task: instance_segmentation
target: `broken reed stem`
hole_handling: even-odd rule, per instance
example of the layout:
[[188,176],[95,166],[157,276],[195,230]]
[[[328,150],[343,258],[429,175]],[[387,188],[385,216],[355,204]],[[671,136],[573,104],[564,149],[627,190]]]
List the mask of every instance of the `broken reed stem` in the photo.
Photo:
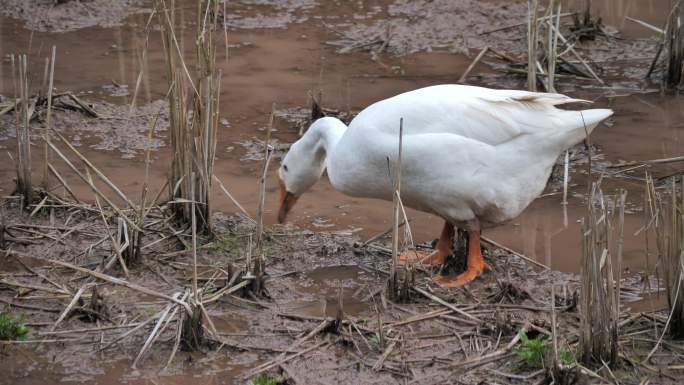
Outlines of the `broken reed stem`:
[[400,208],[399,208],[401,185],[401,176],[403,141],[403,118],[400,118],[399,127],[398,154],[395,166],[395,175],[393,197],[393,219],[392,242],[392,260],[390,270],[390,275],[388,283],[390,296],[393,300],[397,295],[397,269],[399,253],[399,224]]
[[618,207],[623,202],[622,195],[608,203],[600,188],[600,181],[593,183],[587,204],[587,217],[582,220],[582,262],[581,267],[580,332],[581,360],[586,364],[593,362],[608,362],[611,366],[617,362],[618,334],[618,322],[619,316],[618,301],[619,293],[615,289],[614,283],[615,279],[612,264],[612,259],[616,252],[614,229],[613,225]]
[[601,84],[606,84],[595,72],[583,57],[576,51],[571,43],[560,33],[560,29],[553,25],[551,21],[547,20],[546,24],[553,29],[555,34],[556,34],[563,44],[565,44],[567,48],[581,63],[587,70],[595,80]]
[[248,220],[254,224],[256,224],[256,222],[244,208],[230,193],[226,188],[220,179],[215,175],[213,175],[214,181],[218,182],[219,186],[224,193],[231,201],[242,213],[245,217]]
[[568,189],[569,175],[569,150],[566,150],[564,160],[564,165],[563,186],[563,196],[562,203],[563,205],[567,205],[568,201],[567,200]]
[[538,11],[538,0],[528,0],[528,73],[527,82],[529,91],[537,91],[537,84],[536,73],[537,69],[536,65],[537,61],[538,27],[537,17]]
[[[684,339],[684,294],[684,283],[682,277],[684,262],[684,192],[678,200],[676,181],[676,177],[671,177],[671,192],[670,207],[665,207],[658,196],[658,201],[662,215],[661,228],[665,235],[660,243],[663,247],[659,251],[664,273],[671,319],[668,330],[671,336],[678,339]],[[682,181],[680,187],[684,186],[684,181]]]
[[261,176],[259,180],[259,198],[257,212],[257,216],[256,239],[255,246],[257,258],[263,257],[263,215],[265,200],[266,179],[268,171],[269,164],[272,156],[273,148],[270,144],[271,135],[271,131],[274,119],[275,109],[275,104],[272,105],[272,111],[269,120],[269,124],[267,128],[264,152],[264,161]]
[[550,302],[551,314],[551,320],[552,326],[551,330],[552,334],[553,358],[553,366],[555,370],[558,367],[559,363],[559,356],[557,332],[557,325],[555,303],[555,284],[551,282],[551,298]]
[[147,62],[147,55],[149,44],[149,37],[151,29],[153,17],[156,15],[156,8],[153,8],[149,16],[145,29],[145,37],[144,44],[140,60],[140,70],[137,77],[133,95],[132,98],[129,111],[132,115],[136,102],[140,86],[143,79],[144,72],[146,68]]
[[95,201],[98,208],[107,234],[110,239],[113,248],[115,253],[124,273],[125,277],[129,278],[129,272],[126,263],[122,254],[121,246],[119,243],[110,232],[108,223],[101,205],[99,199],[95,193]]
[[[551,20],[554,20],[555,28],[551,28],[547,27],[548,33],[548,46],[547,50],[548,54],[547,59],[548,64],[547,79],[547,92],[556,92],[555,85],[555,77],[557,57],[558,36],[559,34],[554,31],[559,31],[560,27],[561,4],[560,4],[559,0],[550,0],[549,8]],[[554,8],[556,8],[555,16],[554,13]]]
[[173,302],[184,307],[191,314],[192,310],[187,303],[178,299],[134,283],[99,272],[87,269],[67,262],[51,259],[31,256],[11,251],[6,251],[8,254],[16,256],[18,258],[30,258],[51,264],[67,268],[90,275],[98,279],[117,285],[123,286],[132,290],[158,298]]
[[23,197],[22,206],[27,207],[32,203],[33,199],[31,164],[30,142],[29,123],[33,108],[29,106],[28,66],[26,55],[19,55],[18,60],[18,70],[15,75],[18,80],[19,95],[17,105],[16,135],[17,145],[17,174],[16,191]]
[[[52,142],[47,142],[50,147],[64,162],[78,177],[90,187],[93,192],[99,196],[122,218],[127,221],[127,223],[135,229],[141,231],[135,223],[115,204],[104,194],[100,191],[92,181],[88,178],[75,166],[71,162]],[[53,132],[74,152],[81,157],[83,156],[58,132],[53,129]],[[102,174],[93,165],[88,162],[85,164],[91,169],[95,171],[98,176]],[[108,179],[103,179],[104,182],[108,184],[110,188],[118,190]]]
[[486,53],[489,49],[489,47],[485,46],[467,68],[460,78],[459,77],[458,83],[465,83],[466,80],[468,76],[473,69]]
[[674,89],[684,85],[684,26],[682,20],[684,17],[684,7],[681,0],[677,0],[669,14],[667,25],[665,29],[665,46],[667,50],[666,63],[666,84],[668,88]]
[[[196,202],[191,202],[191,222],[192,244],[192,286],[191,305],[194,312],[186,314],[182,317],[182,324],[180,333],[180,337],[184,350],[191,351],[198,351],[203,344],[204,338],[202,323],[201,299],[198,288],[197,255],[197,229],[196,212],[195,208]],[[195,175],[191,173],[191,195],[195,197]]]
[[[197,244],[196,240],[197,234],[197,228],[195,208],[195,203],[194,200],[191,204],[192,208],[191,213],[192,241],[192,254],[193,258],[192,269],[192,286],[193,298],[196,304],[200,303],[197,282]],[[190,178],[193,182],[191,185],[191,195],[194,196],[195,194],[195,184],[194,182],[195,178],[193,173]]]
[[50,160],[49,155],[50,130],[52,110],[52,99],[54,83],[54,68],[56,56],[56,46],[52,45],[51,58],[49,61],[49,76],[47,94],[47,108],[46,123],[44,131],[44,137],[43,139],[45,143],[44,150],[44,165],[42,186],[45,191],[49,191],[49,172],[48,165]]
[[583,14],[583,24],[588,26],[591,22],[591,7],[592,1],[590,0],[585,0],[585,8]]
[[620,294],[621,290],[622,268],[623,257],[624,241],[625,208],[627,191],[623,189],[619,189],[618,192],[619,199],[618,204],[619,215],[618,220],[618,228],[617,251],[617,263],[616,296],[616,311],[618,315],[620,311]]
[[268,142],[270,139],[270,127],[267,136],[266,152],[261,176],[259,182],[259,197],[257,213],[257,222],[255,248],[253,253],[251,249],[251,235],[249,241],[249,248],[247,258],[247,271],[246,278],[251,278],[250,288],[251,292],[258,295],[262,293],[264,278],[265,256],[263,248],[264,236],[263,215],[265,200],[265,194],[266,180],[269,164],[272,157],[273,147]]

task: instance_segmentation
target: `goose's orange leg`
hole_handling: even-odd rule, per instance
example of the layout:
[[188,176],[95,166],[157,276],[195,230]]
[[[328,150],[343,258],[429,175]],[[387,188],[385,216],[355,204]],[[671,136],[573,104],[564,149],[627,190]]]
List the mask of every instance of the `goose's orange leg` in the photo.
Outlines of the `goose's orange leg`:
[[480,241],[480,232],[479,223],[476,222],[469,226],[468,235],[468,266],[466,271],[456,277],[452,278],[439,275],[433,279],[438,282],[442,288],[453,288],[462,286],[470,282],[482,274],[486,270],[491,270],[491,267],[486,263],[485,263],[481,252]]
[[398,264],[403,265],[410,261],[416,264],[421,264],[424,266],[438,266],[442,264],[451,253],[454,235],[454,228],[452,224],[447,221],[446,220],[443,229],[434,251],[429,252],[425,252],[413,250],[406,252],[398,256]]

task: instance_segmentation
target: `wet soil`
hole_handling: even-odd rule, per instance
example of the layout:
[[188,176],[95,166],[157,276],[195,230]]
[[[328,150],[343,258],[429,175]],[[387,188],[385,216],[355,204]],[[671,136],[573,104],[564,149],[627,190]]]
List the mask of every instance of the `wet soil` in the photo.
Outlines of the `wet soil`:
[[[419,383],[435,383],[453,380],[470,385],[491,377],[494,369],[497,380],[526,375],[538,381],[544,377],[511,350],[503,348],[524,327],[531,333],[549,333],[552,283],[555,287],[560,346],[575,346],[579,328],[576,301],[578,278],[573,275],[533,267],[518,257],[496,249],[484,249],[485,259],[494,269],[462,290],[443,290],[430,279],[430,271],[416,272],[416,287],[452,304],[450,309],[414,291],[409,303],[390,302],[383,293],[390,262],[383,242],[359,248],[349,232],[314,232],[289,226],[271,228],[264,246],[267,257],[267,298],[236,294],[210,299],[225,288],[233,273],[243,266],[254,224],[242,218],[214,215],[215,238],[199,240],[198,279],[208,318],[216,331],[201,353],[178,352],[169,365],[179,320],[172,316],[146,355],[131,369],[132,362],[154,329],[159,312],[168,307],[165,300],[115,284],[94,281],[87,275],[57,266],[49,260],[64,261],[108,274],[169,296],[186,291],[191,279],[192,253],[177,240],[155,215],[149,218],[143,243],[146,250],[142,264],[129,266],[128,278],[118,265],[103,269],[106,259],[113,258],[111,242],[96,242],[108,231],[116,231],[116,225],[104,226],[97,208],[49,199],[47,208],[32,218],[12,203],[6,205],[4,213],[12,251],[3,253],[0,275],[0,301],[25,315],[31,331],[26,341],[0,345],[0,354],[5,372],[0,384],[35,384],[46,380],[69,384],[82,383],[182,384],[188,381],[221,384],[244,384],[261,364],[282,359],[281,352],[308,350],[299,358],[289,359],[268,373],[284,382],[300,384],[392,384],[403,379]],[[96,283],[104,305],[96,322],[70,315],[56,327],[52,326],[79,286]],[[661,313],[646,313],[650,318],[643,319],[623,313],[624,331],[651,329],[651,318],[664,323]],[[633,341],[625,347],[624,355],[643,354],[649,342]],[[630,375],[626,361],[612,371],[627,384]],[[501,355],[494,365],[473,359],[489,354]],[[679,363],[674,356],[653,360],[673,366]],[[674,384],[669,371],[657,383]],[[86,289],[83,298],[87,304],[92,292]],[[330,327],[341,314],[339,327]],[[151,318],[146,327],[133,328]],[[639,284],[625,286],[638,292]],[[169,207],[161,206],[157,212],[164,213]]]
[[[86,144],[87,148],[81,150],[85,152],[97,150],[103,154],[124,159],[132,159],[143,154],[148,147],[153,151],[157,151],[167,145],[164,132],[168,129],[168,102],[160,100],[141,106],[120,105],[103,101],[89,102],[88,106],[100,116],[96,117],[89,116],[73,102],[66,97],[55,98],[54,109],[51,119],[52,128],[65,137],[74,147],[81,148]],[[40,141],[46,124],[46,111],[39,108],[38,115],[31,122],[32,141]],[[16,139],[16,130],[7,129],[0,132],[0,143],[12,141]],[[4,127],[15,127],[15,114],[0,116],[0,124]],[[148,142],[148,132],[153,127],[152,136]]]
[[0,4],[0,11],[3,15],[22,20],[26,28],[34,31],[47,32],[61,32],[77,30],[93,26],[108,27],[120,26],[129,15],[145,11],[143,0],[119,0],[115,1],[105,0],[34,0],[30,1],[16,0],[2,0]]

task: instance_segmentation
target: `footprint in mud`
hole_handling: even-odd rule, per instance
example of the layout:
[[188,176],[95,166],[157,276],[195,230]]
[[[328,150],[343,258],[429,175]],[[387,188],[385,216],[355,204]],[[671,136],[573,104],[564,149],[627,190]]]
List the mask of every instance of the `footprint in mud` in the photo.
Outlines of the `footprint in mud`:
[[296,281],[293,289],[295,296],[293,300],[280,305],[285,311],[305,315],[319,317],[325,316],[334,318],[337,314],[338,304],[341,298],[344,314],[358,315],[370,309],[367,303],[362,302],[357,294],[366,284],[371,279],[364,270],[356,266],[350,265],[338,266],[320,267],[302,274],[302,278]]

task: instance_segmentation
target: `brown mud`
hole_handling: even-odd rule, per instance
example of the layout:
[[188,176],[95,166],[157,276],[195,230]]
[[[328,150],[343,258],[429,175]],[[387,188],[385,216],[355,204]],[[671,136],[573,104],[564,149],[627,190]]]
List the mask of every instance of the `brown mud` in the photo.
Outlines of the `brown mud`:
[[[525,22],[525,2],[476,1],[391,1],[352,2],[243,0],[229,3],[227,10],[228,41],[220,50],[219,64],[224,74],[221,99],[222,115],[215,173],[235,197],[253,216],[257,209],[256,176],[260,171],[263,143],[273,102],[277,103],[274,136],[278,154],[283,154],[307,120],[308,92],[322,90],[323,105],[351,115],[373,102],[413,88],[441,83],[455,83],[480,48],[488,45],[519,59],[524,52],[525,25],[499,31],[492,30]],[[83,345],[61,342],[40,345],[38,352],[22,346],[9,362],[11,383],[32,384],[42,379],[104,383],[184,383],[199,375],[209,383],[245,383],[236,376],[272,357],[321,321],[315,317],[334,316],[341,286],[345,313],[376,331],[375,308],[381,309],[385,324],[439,308],[424,301],[401,309],[391,304],[384,308],[377,297],[366,298],[383,284],[388,255],[375,252],[354,254],[353,242],[386,230],[390,225],[391,203],[347,197],[333,190],[324,177],[296,206],[290,217],[296,228],[285,227],[286,241],[274,248],[267,272],[277,278],[266,281],[273,298],[268,308],[228,297],[211,311],[216,325],[232,345],[269,346],[273,351],[256,351],[228,345],[214,354],[177,356],[177,366],[160,373],[171,348],[172,333],[163,337],[163,349],[154,348],[144,370],[130,372],[131,361],[146,338],[145,333],[100,357],[92,350],[99,333],[88,333]],[[53,6],[51,1],[22,2],[0,1],[9,16],[0,18],[0,95],[11,96],[13,91],[9,54],[28,52],[32,67],[32,85],[36,93],[41,85],[44,61],[53,43],[58,50],[55,78],[56,91],[73,91],[106,118],[92,118],[71,110],[55,110],[54,125],[130,197],[139,195],[144,173],[145,132],[166,93],[162,47],[157,33],[150,34],[150,47],[134,111],[129,110],[140,66],[148,14],[137,12],[150,4],[115,0],[97,8],[106,15],[82,14],[101,1],[72,1]],[[588,79],[559,79],[558,90],[615,109],[615,115],[592,134],[594,172],[613,172],[606,166],[624,161],[674,157],[684,153],[680,136],[684,121],[684,100],[661,91],[657,82],[643,79],[658,44],[655,33],[624,19],[630,15],[662,28],[669,2],[613,1],[593,2],[609,33],[620,33],[576,45],[576,49],[590,58],[609,87]],[[586,154],[578,150],[573,159],[568,206],[561,205],[562,192],[557,178],[519,218],[484,235],[553,268],[570,273],[579,272],[580,242],[578,220],[585,215]],[[624,265],[632,299],[644,299],[626,306],[644,312],[663,309],[663,295],[648,295],[645,282],[655,272],[656,253],[653,241],[647,254],[643,232],[635,235],[643,225],[643,169],[606,178],[603,189],[624,188],[628,190],[625,238]],[[401,377],[403,351],[390,359],[390,374],[370,372],[366,362],[350,356],[336,342],[310,360],[294,361],[287,371],[295,383],[392,383]],[[559,273],[531,273],[532,268],[512,257],[491,258],[501,251],[492,250],[489,261],[496,269],[463,293],[442,293],[451,303],[486,303],[511,265],[512,279],[534,293],[524,304],[540,307],[549,300],[548,281],[561,280],[572,291],[577,278]],[[411,326],[398,332],[400,349],[430,345],[416,354],[416,362],[454,362],[465,357],[453,341],[422,342]],[[503,88],[523,88],[525,79],[501,72],[506,63],[487,55],[468,78],[468,83]],[[14,166],[7,153],[14,153],[13,115],[0,116],[0,196],[12,194]],[[150,181],[153,194],[164,184],[170,160],[163,118],[155,130]],[[193,57],[194,2],[179,4],[177,13],[182,23],[178,39],[187,57]],[[415,240],[426,243],[436,237],[442,224],[439,218],[409,210]],[[137,279],[169,292],[187,282],[175,277],[171,286],[151,271],[165,268],[171,276],[182,276],[180,270],[161,263],[149,270],[136,271]],[[491,351],[514,336],[509,330],[499,340],[465,334],[468,355]],[[215,267],[232,259],[245,242],[203,254],[204,262]],[[54,163],[81,200],[93,202],[93,193],[58,161]],[[266,223],[274,225],[277,208],[277,184],[271,171],[266,195]],[[431,321],[416,327],[426,335],[462,335],[460,327]],[[41,257],[56,254],[63,258],[86,247],[83,242],[66,246],[57,242],[53,251],[25,249]],[[215,212],[233,213],[238,211],[217,187],[214,192]],[[30,323],[54,322],[56,314],[29,314]],[[19,264],[2,262],[3,274],[26,274]],[[677,164],[653,167],[656,176],[665,176],[677,171]],[[126,295],[130,303],[144,300],[112,290],[105,295],[117,301]],[[40,138],[34,136],[34,165],[41,165]],[[313,318],[294,321],[278,316],[278,312],[303,314]],[[361,351],[376,357],[383,351],[369,342]],[[412,379],[441,373],[421,367]],[[580,9],[584,1],[563,1],[566,9]],[[532,311],[521,318],[548,317],[548,312]],[[68,300],[61,298],[41,305],[63,307]],[[226,227],[245,225],[233,219],[220,218]],[[71,319],[63,329],[86,327]],[[349,367],[360,368],[357,378],[348,377]],[[3,299],[18,294],[1,288]],[[28,220],[16,214],[11,222]],[[522,383],[503,376],[502,382]],[[104,337],[117,336],[117,331],[104,333]],[[43,116],[32,123],[40,128]],[[367,344],[357,335],[356,344]],[[98,359],[84,362],[84,356]]]
[[[98,284],[104,305],[95,323],[70,314],[54,329],[54,321],[71,296],[65,289],[95,283],[89,276],[56,266],[50,259],[101,270],[104,260],[112,257],[111,243],[95,244],[106,231],[115,231],[115,226],[104,227],[96,208],[61,201],[31,218],[15,204],[6,205],[7,232],[12,236],[12,251],[3,255],[0,277],[0,300],[26,315],[31,331],[26,341],[0,345],[4,371],[0,384],[34,384],[47,380],[68,384],[83,383],[181,384],[190,381],[220,384],[243,384],[261,364],[281,359],[281,352],[313,349],[304,359],[289,359],[270,372],[274,377],[297,384],[391,384],[404,380],[414,383],[438,383],[457,379],[461,383],[477,383],[492,376],[518,384],[516,375],[540,381],[543,372],[528,366],[508,345],[522,327],[532,335],[549,334],[552,306],[557,310],[560,347],[576,345],[578,333],[577,299],[578,277],[529,265],[524,260],[496,249],[485,248],[485,259],[494,269],[462,290],[444,290],[432,283],[429,270],[417,273],[416,287],[452,304],[449,308],[416,292],[408,304],[388,302],[383,293],[390,261],[381,243],[369,248],[357,248],[350,233],[322,233],[288,227],[273,226],[266,241],[268,299],[225,295],[214,302],[208,299],[225,288],[235,268],[244,265],[249,236],[254,230],[252,222],[219,214],[214,216],[215,239],[202,241],[198,256],[198,277],[208,316],[216,331],[211,344],[198,353],[179,352],[170,364],[178,322],[172,318],[151,349],[133,369],[129,368],[148,336],[153,323],[112,345],[122,335],[166,307],[166,301],[114,284]],[[150,244],[143,265],[129,266],[130,275],[124,280],[167,295],[184,292],[191,279],[192,250],[179,251],[180,242],[174,236],[155,243],[169,233],[153,216],[142,244]],[[640,335],[651,328],[653,319],[661,325],[665,319],[659,315],[635,316],[623,313],[623,331]],[[624,355],[646,351],[651,341],[625,338]],[[618,378],[630,384],[628,366],[613,368]],[[676,367],[680,362],[674,357],[656,357],[653,361]],[[117,266],[102,271],[122,278],[123,270]],[[672,374],[665,372],[658,383],[674,384]],[[625,286],[625,293],[640,291],[640,283]],[[342,322],[337,328],[332,326],[341,304]],[[487,364],[489,355],[499,358],[495,369]],[[549,288],[553,284],[557,290],[553,305]],[[88,303],[90,289],[82,296]]]
[[77,30],[93,26],[106,27],[119,27],[129,15],[145,11],[143,0],[119,0],[115,1],[105,0],[34,0],[30,1],[18,0],[3,0],[0,4],[0,14],[24,21],[26,28],[34,31],[47,32],[61,32]]

